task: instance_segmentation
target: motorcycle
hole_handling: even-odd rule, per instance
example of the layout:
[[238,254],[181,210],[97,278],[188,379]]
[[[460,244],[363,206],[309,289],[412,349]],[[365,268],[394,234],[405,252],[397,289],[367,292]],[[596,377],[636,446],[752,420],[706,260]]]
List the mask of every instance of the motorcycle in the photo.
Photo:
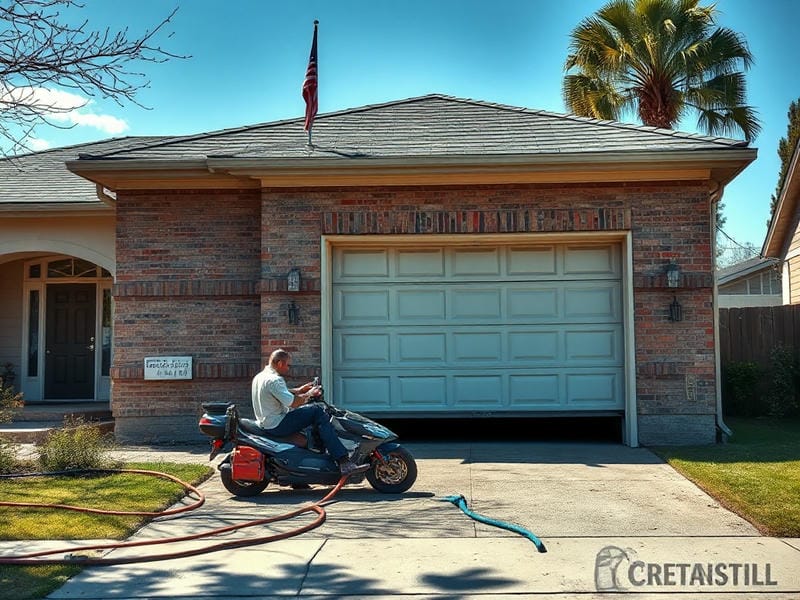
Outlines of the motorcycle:
[[[262,492],[271,482],[281,486],[334,485],[342,478],[338,465],[324,449],[318,434],[312,426],[288,438],[280,438],[270,435],[253,420],[239,417],[238,407],[234,403],[215,402],[202,404],[204,412],[199,422],[200,431],[211,438],[212,450],[208,460],[213,459],[230,444],[233,448],[218,466],[223,487],[236,496],[254,496]],[[320,396],[312,400],[319,402],[329,416],[338,436],[356,464],[370,464],[369,470],[351,475],[347,483],[361,483],[365,478],[374,489],[383,493],[403,493],[412,486],[417,476],[417,466],[412,454],[395,441],[399,437],[387,428],[360,414],[332,406]]]

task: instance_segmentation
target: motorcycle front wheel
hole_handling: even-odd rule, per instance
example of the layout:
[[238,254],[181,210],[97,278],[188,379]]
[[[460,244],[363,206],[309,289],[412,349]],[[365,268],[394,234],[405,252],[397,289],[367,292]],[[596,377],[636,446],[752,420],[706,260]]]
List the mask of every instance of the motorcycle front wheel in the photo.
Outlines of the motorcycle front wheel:
[[384,454],[387,462],[383,463],[377,460],[373,461],[371,469],[365,475],[370,485],[379,492],[396,494],[407,491],[415,482],[417,475],[417,467],[413,456],[405,449],[400,446]]
[[232,470],[230,463],[222,463],[219,468],[222,483],[226,490],[237,496],[245,497],[249,497],[257,495],[263,491],[269,484],[268,480],[254,482],[248,481],[237,481],[233,479]]

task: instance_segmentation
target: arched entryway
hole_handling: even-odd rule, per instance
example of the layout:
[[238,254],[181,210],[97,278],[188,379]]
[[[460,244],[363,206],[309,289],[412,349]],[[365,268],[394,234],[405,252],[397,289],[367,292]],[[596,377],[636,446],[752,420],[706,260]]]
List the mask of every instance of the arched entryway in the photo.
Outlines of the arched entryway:
[[[7,280],[17,275],[22,298],[19,314],[19,357],[16,387],[23,392],[26,401],[108,401],[110,396],[110,370],[112,355],[113,323],[112,275],[109,270],[88,260],[66,255],[38,255],[6,264],[4,276]],[[13,301],[6,296],[4,303],[9,306]]]

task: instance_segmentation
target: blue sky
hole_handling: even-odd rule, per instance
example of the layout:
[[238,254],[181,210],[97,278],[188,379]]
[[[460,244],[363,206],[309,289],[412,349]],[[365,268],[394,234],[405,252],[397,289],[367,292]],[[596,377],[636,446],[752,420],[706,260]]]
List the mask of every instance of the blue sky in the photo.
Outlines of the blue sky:
[[[37,133],[40,147],[65,145],[121,135],[187,134],[303,116],[304,106],[300,91],[309,53],[314,18],[319,20],[320,113],[433,93],[437,93],[564,113],[561,86],[570,30],[605,3],[601,0],[335,0],[274,1],[264,0],[183,0],[162,45],[174,53],[192,55],[190,59],[143,65],[151,84],[137,97],[149,110],[130,105],[121,107],[110,101],[96,100],[75,113],[72,130],[41,128]],[[726,232],[736,240],[762,246],[771,196],[775,188],[779,166],[776,150],[778,141],[786,133],[788,104],[800,96],[800,46],[797,27],[800,22],[800,0],[718,0],[719,23],[744,35],[756,60],[748,75],[749,103],[757,109],[764,128],[754,144],[760,156],[725,191]],[[82,13],[93,27],[129,28],[134,34],[153,26],[177,5],[164,0],[87,1]],[[695,119],[691,116],[678,128],[695,132]]]

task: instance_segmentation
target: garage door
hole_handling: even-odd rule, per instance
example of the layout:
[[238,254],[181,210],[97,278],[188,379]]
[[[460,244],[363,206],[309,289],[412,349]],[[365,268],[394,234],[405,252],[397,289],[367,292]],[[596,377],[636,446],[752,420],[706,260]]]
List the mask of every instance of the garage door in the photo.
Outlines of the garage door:
[[621,294],[621,253],[619,244],[570,244],[526,246],[389,248],[335,248],[333,256],[333,378],[336,404],[353,410],[396,415],[504,413],[622,410],[624,353]]

